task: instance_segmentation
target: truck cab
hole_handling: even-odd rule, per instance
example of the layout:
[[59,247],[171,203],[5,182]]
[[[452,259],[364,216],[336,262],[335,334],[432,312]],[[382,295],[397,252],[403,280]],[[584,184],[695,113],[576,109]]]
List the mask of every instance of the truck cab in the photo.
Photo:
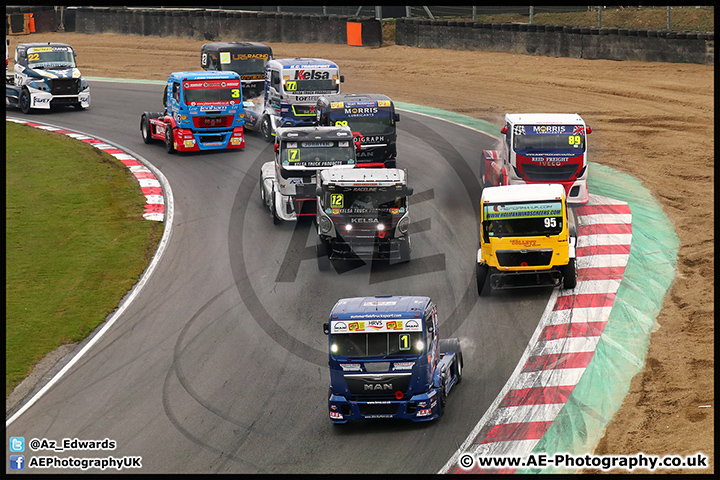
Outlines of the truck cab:
[[410,259],[411,246],[408,234],[410,220],[408,208],[408,196],[412,195],[414,189],[407,185],[407,172],[400,169],[377,168],[335,169],[321,170],[317,177],[317,213],[316,222],[318,235],[317,256],[320,270],[328,269],[330,260],[352,260],[360,258],[381,259],[397,262],[406,262]]
[[201,70],[233,71],[240,75],[242,83],[242,93],[245,100],[262,97],[264,92],[265,69],[268,62],[274,58],[271,47],[262,43],[254,42],[215,42],[202,45],[201,50]]
[[164,141],[167,153],[226,149],[243,149],[245,145],[243,129],[244,115],[240,76],[236,72],[208,71],[184,71],[172,73],[168,78],[163,94],[164,112],[144,112],[141,117],[140,131],[145,143],[150,143],[154,140]]
[[522,113],[524,114],[506,114],[505,123],[501,130],[503,141],[500,150],[483,150],[483,180],[485,185],[492,186],[544,183],[557,183],[564,186],[569,204],[586,204],[589,199],[587,183],[588,166],[587,151],[587,135],[593,131],[578,114]]
[[558,184],[532,184],[488,187],[483,190],[481,201],[481,228],[476,270],[478,294],[482,295],[488,277],[491,289],[498,289],[540,286],[558,286],[562,283],[565,289],[575,288],[577,278],[576,255],[576,222],[574,211],[568,208],[563,186]]
[[316,115],[318,124],[330,126],[349,126],[353,132],[359,132],[362,136],[362,148],[358,155],[358,167],[381,167],[394,168],[396,164],[396,142],[397,138],[396,124],[400,119],[400,115],[395,112],[394,104],[390,98],[382,94],[340,94],[338,95],[323,96],[318,99]]
[[262,165],[260,177],[260,190],[262,201],[270,209],[274,223],[278,224],[284,221],[296,221],[299,216],[315,217],[316,213],[316,177],[319,170],[330,168],[354,168],[356,164],[356,153],[359,148],[359,142],[355,142],[352,133],[348,127],[328,127],[311,126],[307,127],[278,127],[275,137],[274,160]]
[[44,43],[26,43],[17,45],[14,60],[14,71],[12,77],[6,74],[6,105],[19,107],[24,114],[34,109],[49,109],[56,106],[71,106],[80,111],[90,106],[90,91],[88,83],[82,76],[74,61],[77,55],[72,46],[62,43],[46,42]]
[[265,84],[264,97],[246,102],[247,118],[247,128],[260,132],[267,142],[272,142],[276,128],[283,126],[303,126],[314,125],[316,121],[316,104],[320,96],[340,93],[340,84],[345,81],[336,64],[328,60],[316,58],[287,58],[268,61],[265,72]]
[[331,423],[340,424],[359,419],[390,418],[410,420],[417,422],[434,420],[443,414],[448,393],[462,378],[463,357],[459,342],[456,338],[441,340],[438,325],[437,306],[428,296],[375,296],[367,297],[344,298],[337,301],[330,314],[328,323],[323,324],[323,331],[328,336],[329,352],[330,387],[328,404]]

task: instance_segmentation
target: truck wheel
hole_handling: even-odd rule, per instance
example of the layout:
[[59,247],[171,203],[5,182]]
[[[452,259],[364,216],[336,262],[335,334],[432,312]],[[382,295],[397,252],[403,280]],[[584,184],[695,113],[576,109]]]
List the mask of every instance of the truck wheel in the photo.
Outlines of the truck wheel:
[[482,296],[484,287],[488,274],[488,266],[483,264],[478,263],[476,266],[476,276],[478,296]]
[[84,110],[84,108],[80,102],[76,102],[78,103],[73,104],[73,106],[76,111],[80,111]]
[[171,154],[175,153],[176,150],[175,150],[171,125],[166,125],[165,136],[165,146],[167,153]]
[[330,262],[328,254],[328,246],[326,242],[322,238],[318,236],[316,245],[316,249],[318,268],[321,271],[326,271],[330,269]]
[[277,225],[281,223],[281,219],[278,216],[276,212],[275,205],[275,194],[274,185],[273,187],[268,204],[269,208],[270,209],[273,222],[273,224]]
[[269,116],[264,116],[260,126],[260,131],[265,140],[269,143],[273,141],[272,134],[272,130]]
[[411,252],[409,239],[405,239],[407,240],[399,243],[399,248],[400,262],[402,263],[409,262],[410,258],[410,254]]
[[575,259],[571,258],[566,266],[563,266],[561,269],[563,277],[563,287],[566,289],[572,289],[576,287],[577,281],[577,271]]
[[445,376],[442,376],[440,391],[440,395],[441,415],[442,413],[443,415],[447,400],[446,384],[447,382]]
[[31,101],[29,91],[24,87],[21,92],[20,97],[18,103],[22,113],[27,114],[29,113],[31,109],[30,105]]
[[152,138],[150,128],[150,123],[147,117],[144,114],[141,119],[141,133],[144,143],[149,144],[152,142]]

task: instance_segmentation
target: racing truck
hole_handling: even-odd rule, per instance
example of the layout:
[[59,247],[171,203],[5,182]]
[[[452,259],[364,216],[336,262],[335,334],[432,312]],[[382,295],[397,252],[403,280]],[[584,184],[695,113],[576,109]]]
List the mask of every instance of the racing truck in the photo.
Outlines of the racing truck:
[[69,44],[47,42],[45,43],[27,43],[16,45],[13,75],[9,74],[6,67],[6,106],[18,107],[25,115],[35,109],[48,109],[58,106],[71,106],[80,111],[90,106],[90,90],[87,80],[83,78],[75,63],[76,53]]
[[525,113],[527,114],[505,114],[505,125],[500,129],[504,137],[500,150],[484,150],[481,176],[485,186],[495,186],[540,183],[560,183],[565,189],[569,204],[586,204],[589,199],[587,183],[588,166],[587,157],[587,135],[593,131],[578,114]]
[[436,304],[427,296],[375,296],[367,297],[344,298],[337,301],[330,314],[329,323],[322,324],[324,332],[329,338],[329,368],[330,372],[329,413],[332,424],[342,424],[352,420],[380,418],[406,419],[417,422],[434,420],[443,414],[449,391],[462,380],[463,356],[458,338],[440,339]]
[[399,114],[395,112],[394,104],[390,98],[382,94],[344,94],[319,97],[317,104],[317,122],[321,125],[336,126],[349,125],[352,131],[362,134],[362,149],[358,154],[358,167],[381,167],[394,168],[396,164],[396,124],[400,119]]
[[172,73],[169,77],[163,93],[164,112],[145,112],[141,115],[140,130],[144,143],[149,144],[156,140],[163,141],[168,153],[228,149],[243,149],[245,145],[243,128],[244,122],[244,112],[240,76],[234,72],[208,71],[184,71]]
[[483,289],[489,277],[490,290],[539,286],[558,286],[562,283],[565,290],[576,287],[577,277],[576,254],[577,228],[574,210],[568,208],[564,186],[558,184],[527,184],[483,188],[481,200],[481,229],[477,258],[476,273],[478,294],[483,296]]
[[330,168],[354,168],[356,163],[356,152],[359,148],[359,141],[354,141],[353,134],[348,127],[331,127],[310,126],[306,127],[277,127],[274,148],[274,161],[267,162],[261,167],[260,182],[260,192],[262,203],[269,208],[274,223],[278,224],[284,221],[296,221],[300,216],[316,217],[316,177],[319,170]]
[[331,260],[348,260],[361,258],[386,259],[391,262],[407,262],[410,257],[411,247],[408,233],[410,220],[408,210],[408,196],[412,195],[414,189],[407,185],[407,174],[405,170],[394,168],[374,168],[338,169],[330,168],[319,172],[317,178],[317,257],[319,270],[327,270]]
[[273,59],[268,62],[265,71],[265,86],[263,98],[249,99],[245,102],[246,116],[246,128],[260,132],[267,142],[272,142],[277,128],[281,126],[305,126],[314,125],[316,121],[316,104],[320,96],[340,93],[340,85],[344,80],[344,76],[340,75],[338,66],[329,60],[314,58],[290,58],[286,59]]
[[262,96],[264,91],[265,68],[269,60],[273,60],[272,48],[259,42],[215,42],[202,45],[201,50],[201,66],[202,70],[234,71],[240,75],[242,82],[242,95],[245,100]]

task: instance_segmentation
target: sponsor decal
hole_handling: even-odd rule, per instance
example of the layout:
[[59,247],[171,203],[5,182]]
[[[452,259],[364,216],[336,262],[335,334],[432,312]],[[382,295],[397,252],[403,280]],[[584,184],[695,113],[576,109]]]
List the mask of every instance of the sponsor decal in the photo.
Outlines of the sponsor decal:
[[363,138],[362,143],[385,143],[385,140],[386,141],[384,136],[366,136],[364,137]]
[[365,329],[365,322],[351,322],[349,325],[349,330],[352,331],[364,331]]
[[340,214],[340,209],[326,209],[326,213],[329,210],[328,214],[329,213],[333,214],[331,215],[336,215]]
[[524,126],[525,134],[535,134],[539,135],[546,134],[551,134],[555,135],[560,134],[571,134],[575,126],[569,125],[535,125],[529,126]]
[[510,243],[515,246],[521,246],[529,248],[530,247],[539,247],[540,245],[537,241],[533,240],[524,240],[512,239]]
[[343,108],[344,106],[344,102],[331,102],[330,108],[334,109],[339,108]]
[[351,223],[356,224],[372,224],[379,223],[379,220],[376,218],[366,218],[362,217],[356,218],[358,217],[354,218],[351,218]]
[[363,303],[363,306],[391,306],[396,305],[397,301],[369,301]]
[[405,329],[408,330],[420,330],[421,328],[419,322],[418,322],[414,320],[409,320],[405,322]]
[[390,210],[391,214],[396,215],[394,214],[399,214],[399,209],[397,208],[391,208]]
[[[397,362],[393,364],[393,370],[411,370],[416,362]],[[424,406],[424,403],[423,405],[420,406]]]
[[[267,53],[263,54],[257,53],[232,53],[232,59],[235,60],[261,59],[260,60],[268,59],[269,57]],[[221,57],[225,53],[231,53],[229,52],[221,52]]]
[[346,332],[348,331],[348,327],[346,323],[344,322],[339,321],[337,322],[332,322],[332,333],[339,333]]
[[383,391],[392,390],[394,386],[390,383],[376,383],[374,384],[366,384],[363,386],[365,391]]
[[377,331],[383,330],[385,325],[383,320],[369,320],[367,323],[368,328],[371,328]]
[[382,100],[381,101],[377,101],[377,106],[380,107],[389,107],[391,106],[391,102],[390,101]]
[[351,116],[369,116],[378,113],[378,107],[358,107],[348,108],[347,105],[344,109],[344,114]]
[[340,364],[341,368],[345,371],[362,371],[361,364]]
[[312,70],[300,69],[296,70],[294,80],[325,80],[330,79],[330,71]]

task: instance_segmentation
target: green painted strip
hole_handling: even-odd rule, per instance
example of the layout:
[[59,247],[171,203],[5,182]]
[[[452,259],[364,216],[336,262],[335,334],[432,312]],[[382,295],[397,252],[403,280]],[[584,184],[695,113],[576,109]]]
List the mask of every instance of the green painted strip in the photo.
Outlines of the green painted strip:
[[[639,180],[599,164],[589,162],[588,185],[591,193],[627,202],[632,214],[632,239],[630,256],[605,329],[599,341],[593,358],[567,402],[547,432],[534,448],[533,453],[569,453],[575,455],[590,453],[601,438],[606,426],[622,404],[634,376],[641,371],[656,317],[660,312],[663,300],[674,279],[679,241],[671,221],[664,213],[661,206]],[[471,117],[428,107],[396,102],[397,108],[435,116],[477,129],[499,137],[500,127]],[[546,468],[542,469],[521,469],[515,473],[570,473],[577,469]]]

